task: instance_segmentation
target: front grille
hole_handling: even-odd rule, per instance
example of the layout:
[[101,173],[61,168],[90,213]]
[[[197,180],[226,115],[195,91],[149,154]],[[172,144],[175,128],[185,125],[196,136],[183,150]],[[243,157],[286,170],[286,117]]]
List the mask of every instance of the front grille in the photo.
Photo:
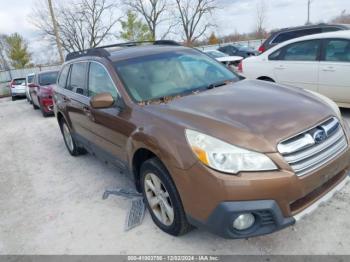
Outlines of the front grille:
[[278,146],[278,150],[283,156],[286,161],[294,171],[297,176],[302,176],[315,170],[340,155],[347,147],[347,141],[342,127],[336,118],[332,118],[317,126],[282,142]]

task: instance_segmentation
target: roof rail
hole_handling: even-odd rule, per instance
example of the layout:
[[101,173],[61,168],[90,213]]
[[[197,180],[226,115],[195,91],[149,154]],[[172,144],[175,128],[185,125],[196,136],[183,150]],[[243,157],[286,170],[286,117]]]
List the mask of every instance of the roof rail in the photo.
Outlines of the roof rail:
[[65,61],[67,61],[81,57],[88,56],[95,56],[108,58],[111,54],[105,49],[116,47],[131,47],[140,45],[144,44],[159,45],[181,46],[178,42],[170,40],[157,40],[155,41],[147,41],[131,42],[121,43],[103,46],[88,49],[81,51],[72,52],[67,55]]

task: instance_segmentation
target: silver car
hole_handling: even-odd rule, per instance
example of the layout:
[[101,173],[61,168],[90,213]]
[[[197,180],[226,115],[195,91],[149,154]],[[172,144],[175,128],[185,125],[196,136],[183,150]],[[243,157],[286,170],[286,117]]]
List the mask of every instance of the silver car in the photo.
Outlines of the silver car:
[[10,88],[12,99],[12,101],[14,101],[19,97],[26,97],[26,78],[16,78],[12,80],[10,84]]
[[30,88],[31,86],[34,82],[35,75],[33,72],[32,74],[28,74],[26,77],[26,97],[28,102],[32,104],[32,99],[30,93]]

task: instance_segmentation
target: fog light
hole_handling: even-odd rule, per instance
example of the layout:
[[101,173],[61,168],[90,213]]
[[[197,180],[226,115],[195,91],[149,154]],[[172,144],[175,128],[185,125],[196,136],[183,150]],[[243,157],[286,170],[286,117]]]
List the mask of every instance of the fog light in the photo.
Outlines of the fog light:
[[255,221],[255,219],[254,215],[250,213],[245,213],[247,214],[242,214],[240,215],[234,220],[233,225],[234,228],[241,231],[249,228],[254,225]]

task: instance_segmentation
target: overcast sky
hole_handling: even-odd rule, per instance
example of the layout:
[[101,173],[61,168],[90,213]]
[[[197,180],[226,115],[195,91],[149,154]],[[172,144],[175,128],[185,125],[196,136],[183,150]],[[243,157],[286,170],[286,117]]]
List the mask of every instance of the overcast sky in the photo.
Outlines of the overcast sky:
[[[0,0],[0,33],[10,34],[16,32],[20,33],[28,40],[30,49],[35,53],[48,43],[41,43],[38,31],[30,22],[32,10],[32,6],[43,0]],[[234,33],[236,29],[239,33],[253,31],[255,22],[256,10],[256,4],[258,0],[218,0],[219,4],[219,8],[214,15],[213,20],[217,27],[215,31],[217,35],[221,36]],[[305,24],[307,16],[307,0],[265,0],[267,7],[267,15],[266,28],[270,29],[294,26]],[[342,10],[350,11],[350,0],[313,0],[311,12],[311,22],[326,22],[335,16],[340,14]],[[72,1],[64,0],[68,4]],[[118,27],[115,31],[119,32]],[[55,1],[63,1],[61,0],[52,0]]]

